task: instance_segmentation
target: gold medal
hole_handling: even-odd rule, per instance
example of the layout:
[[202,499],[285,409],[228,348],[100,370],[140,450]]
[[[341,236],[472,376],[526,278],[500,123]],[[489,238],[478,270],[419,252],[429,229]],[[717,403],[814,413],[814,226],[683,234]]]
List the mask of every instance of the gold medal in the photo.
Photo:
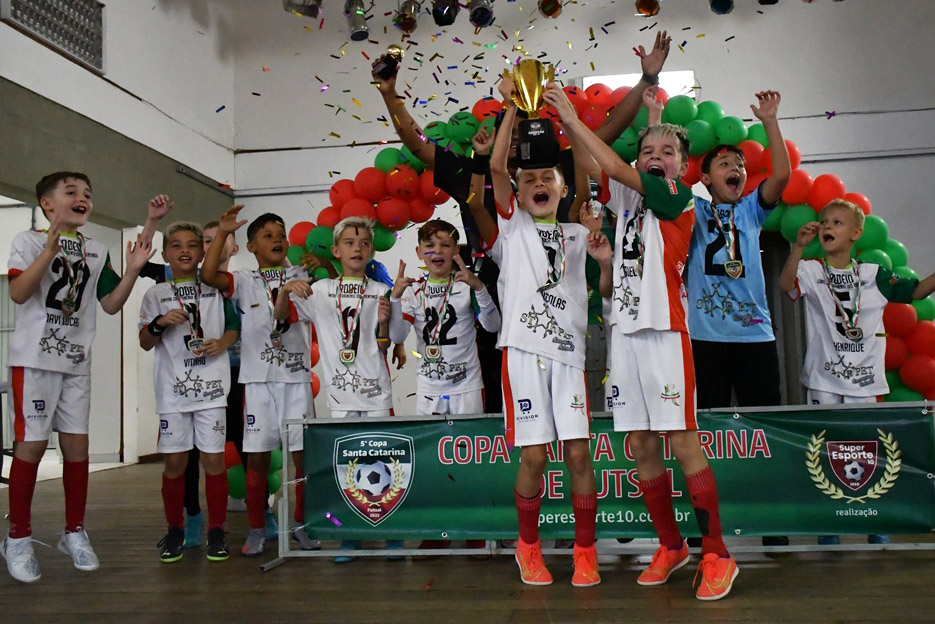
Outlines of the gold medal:
[[61,305],[61,309],[64,316],[69,317],[75,312],[77,308],[75,298],[70,294],[62,299]]
[[743,272],[743,263],[739,260],[729,260],[723,264],[725,272],[730,278],[736,279],[740,277]]
[[845,337],[852,341],[857,342],[861,341],[863,337],[863,332],[861,328],[852,326],[845,329]]
[[194,354],[200,355],[203,347],[204,341],[202,338],[194,337],[189,339],[187,345],[188,350]]
[[355,361],[356,357],[356,350],[349,348],[341,349],[339,353],[340,360],[345,366],[349,366]]
[[442,348],[438,345],[426,345],[425,350],[425,360],[432,363],[440,361],[442,357]]

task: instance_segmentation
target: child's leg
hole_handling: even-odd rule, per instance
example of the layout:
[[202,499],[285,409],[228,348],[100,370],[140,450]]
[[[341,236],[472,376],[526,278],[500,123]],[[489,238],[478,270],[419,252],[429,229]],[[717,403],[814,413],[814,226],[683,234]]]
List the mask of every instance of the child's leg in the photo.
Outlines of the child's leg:
[[595,478],[590,448],[589,439],[577,439],[563,441],[563,456],[571,476],[572,503],[575,519],[575,541],[578,546],[584,548],[590,547],[594,542],[595,537],[597,504]]
[[174,527],[181,530],[184,525],[183,511],[184,507],[185,483],[184,476],[189,455],[188,451],[164,453],[164,469],[162,483],[162,495],[166,520],[170,529]]
[[197,516],[201,511],[199,499],[199,486],[200,452],[196,446],[189,451],[189,456],[184,476],[185,480],[185,496],[184,505],[187,516]]
[[209,529],[216,528],[223,528],[226,519],[228,488],[227,473],[225,469],[224,453],[215,453],[201,452],[200,454],[205,473],[205,486],[208,511],[208,523]]
[[702,554],[715,553],[720,557],[730,557],[723,540],[719,512],[718,498],[714,476],[708,464],[707,458],[702,449],[696,431],[675,431],[669,433],[670,446],[684,473],[695,514],[702,536]]
[[251,452],[248,458],[248,467],[246,477],[247,501],[248,521],[251,529],[262,529],[266,526],[265,514],[268,471],[270,462],[271,451]]
[[672,492],[669,477],[662,460],[660,439],[658,432],[645,431],[634,431],[629,434],[629,444],[637,465],[644,502],[649,513],[661,545],[670,550],[682,549],[683,539],[676,522],[672,500]]
[[519,530],[520,538],[527,544],[536,544],[539,540],[539,533],[538,526],[541,503],[541,482],[547,462],[546,445],[532,445],[521,448],[521,461],[517,473],[515,489],[515,498],[519,523]]
[[22,441],[16,443],[10,470],[9,483],[9,513],[10,525],[9,534],[11,538],[22,538],[31,536],[31,505],[34,493],[39,463],[46,449],[48,440],[39,441]]
[[87,500],[89,465],[88,455],[89,439],[87,434],[76,434],[59,432],[59,442],[63,457],[63,484],[65,497],[66,533],[74,533],[80,531],[83,527]]

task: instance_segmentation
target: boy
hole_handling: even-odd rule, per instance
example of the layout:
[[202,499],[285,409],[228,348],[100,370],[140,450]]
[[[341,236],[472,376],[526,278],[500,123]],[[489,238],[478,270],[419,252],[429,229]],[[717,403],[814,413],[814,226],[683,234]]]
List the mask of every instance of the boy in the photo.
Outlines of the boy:
[[[896,277],[889,270],[872,263],[859,263],[851,258],[852,247],[862,233],[864,215],[858,206],[843,200],[833,200],[819,213],[819,221],[802,225],[780,278],[780,286],[793,301],[805,297],[807,304],[807,324],[809,338],[801,380],[806,389],[808,404],[872,402],[889,391],[884,372],[885,344],[882,321],[883,309],[888,301],[907,303],[925,297],[935,290],[935,274],[921,281]],[[825,255],[824,260],[801,260],[803,250],[817,235]]]
[[[290,322],[314,322],[319,343],[323,375],[332,418],[386,417],[392,415],[392,392],[386,355],[389,344],[388,325],[391,308],[386,296],[390,289],[387,285],[367,278],[364,272],[374,253],[372,221],[354,217],[341,220],[334,228],[332,254],[341,263],[343,274],[336,279],[322,279],[310,285],[307,278],[286,282],[276,303],[276,319],[290,318]],[[345,541],[339,546],[343,550],[354,550],[360,547],[359,541]],[[387,549],[402,549],[403,543],[399,540],[389,540]],[[350,561],[353,557],[344,556],[334,559],[338,564]]]
[[686,300],[681,275],[686,259],[694,218],[691,192],[678,181],[687,169],[688,141],[682,129],[669,124],[646,127],[639,136],[636,169],[624,162],[578,119],[574,109],[558,85],[549,85],[544,98],[557,109],[575,148],[592,154],[603,172],[601,200],[617,215],[613,261],[601,264],[601,295],[612,297],[610,386],[615,431],[629,431],[628,440],[636,460],[643,497],[661,543],[649,567],[637,578],[640,585],[664,584],[672,572],[688,563],[689,551],[675,521],[670,480],[663,464],[659,432],[669,432],[669,442],[685,477],[702,536],[702,580],[695,597],[706,601],[726,597],[737,574],[737,564],[728,552],[722,538],[715,481],[696,433],[694,369],[686,322]]
[[[557,145],[521,162],[517,174],[517,189],[514,195],[507,163],[510,140],[495,141],[490,164],[498,218],[496,224],[481,204],[471,208],[485,243],[501,270],[499,285],[503,318],[498,346],[504,350],[502,374],[507,441],[523,447],[514,491],[520,530],[515,555],[524,584],[549,585],[553,580],[543,560],[538,528],[542,477],[546,466],[548,443],[562,440],[564,460],[571,475],[575,531],[573,586],[584,587],[600,584],[594,540],[597,502],[591,454],[584,349],[587,316],[584,262],[589,241],[587,230],[578,224],[557,224],[556,217],[559,201],[568,193],[561,168],[557,166]],[[508,105],[501,126],[511,129],[518,109],[512,102],[513,81],[504,77],[499,88]]]
[[[105,245],[86,238],[77,230],[86,224],[93,208],[91,182],[83,172],[56,172],[43,177],[36,186],[37,201],[50,222],[49,231],[23,231],[13,239],[9,267],[9,290],[11,299],[17,304],[16,323],[9,354],[14,413],[15,450],[11,466],[9,484],[10,529],[0,548],[12,577],[27,584],[39,580],[41,573],[32,545],[30,515],[38,467],[52,431],[58,431],[63,461],[66,526],[57,548],[71,557],[76,569],[94,571],[100,566],[83,527],[88,485],[88,437],[90,398],[91,345],[95,332],[96,308],[91,297],[97,296],[105,313],[117,314],[125,302],[143,265],[152,255],[150,239],[139,236],[135,245],[127,244],[125,273],[122,278],[113,271]],[[165,203],[161,196],[150,201],[150,212]]]
[[[202,278],[205,283],[220,290],[226,298],[237,299],[241,313],[241,365],[239,379],[244,385],[244,402],[245,406],[243,448],[249,455],[246,479],[249,532],[241,552],[244,557],[255,557],[262,554],[266,539],[265,505],[270,453],[281,446],[281,421],[285,418],[314,418],[309,380],[310,335],[306,324],[295,325],[274,319],[273,310],[276,298],[285,283],[308,275],[301,267],[283,267],[288,245],[284,223],[279,216],[268,212],[258,217],[247,228],[247,249],[257,258],[258,270],[219,271],[219,265],[227,238],[247,222],[236,218],[243,206],[239,204],[222,213],[215,238],[202,265]],[[303,433],[300,427],[292,427],[287,436],[296,472],[296,502],[291,535],[305,551],[316,546],[303,530],[304,506],[304,484],[301,480],[304,470],[302,455]]]
[[207,558],[212,561],[227,560],[229,553],[223,528],[226,514],[227,476],[224,463],[225,425],[225,409],[230,381],[230,368],[226,350],[237,338],[239,323],[232,305],[215,289],[201,284],[197,267],[205,255],[201,227],[194,223],[178,222],[167,227],[163,255],[172,272],[172,278],[149,289],[143,297],[140,310],[139,336],[140,346],[147,351],[155,348],[154,385],[161,426],[157,450],[164,454],[165,464],[162,482],[162,491],[165,513],[169,526],[168,533],[159,544],[161,562],[170,563],[180,560],[184,543],[183,512],[186,486],[185,475],[190,452],[194,445],[199,449],[204,467],[209,519]]

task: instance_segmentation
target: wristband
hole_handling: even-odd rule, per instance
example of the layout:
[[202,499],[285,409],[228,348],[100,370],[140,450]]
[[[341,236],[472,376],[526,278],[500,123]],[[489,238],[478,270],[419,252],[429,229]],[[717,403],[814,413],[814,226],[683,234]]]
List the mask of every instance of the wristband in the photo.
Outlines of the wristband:
[[482,155],[475,153],[472,159],[472,173],[474,174],[485,175],[489,171],[490,155]]
[[651,76],[645,73],[642,73],[641,80],[646,82],[652,85],[658,85],[659,80],[658,75],[654,76]]
[[147,330],[151,335],[156,337],[160,336],[165,333],[166,329],[165,327],[162,327],[157,324],[158,319],[162,318],[163,315],[159,315],[150,322],[147,326]]

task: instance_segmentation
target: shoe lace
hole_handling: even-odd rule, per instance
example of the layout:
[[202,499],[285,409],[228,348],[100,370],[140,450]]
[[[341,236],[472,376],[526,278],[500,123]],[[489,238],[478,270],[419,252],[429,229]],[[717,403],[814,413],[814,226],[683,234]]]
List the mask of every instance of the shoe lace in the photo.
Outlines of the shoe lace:
[[649,567],[654,568],[662,566],[666,564],[667,562],[666,556],[668,551],[665,547],[660,547],[654,554]]
[[524,549],[523,563],[530,573],[537,571],[543,567],[544,563],[540,546],[537,545]]
[[[31,536],[28,536],[28,540],[21,543],[18,548],[21,549],[25,549],[28,544],[37,544],[43,546],[47,548],[51,548],[51,545],[36,539]],[[17,547],[13,545],[12,541],[8,541],[8,550],[17,550]]]
[[706,555],[702,558],[693,580],[692,587],[696,585],[699,573],[702,575],[703,582],[710,583],[714,581],[715,579],[717,564],[717,557],[710,557]]
[[595,552],[591,549],[579,549],[574,556],[574,563],[577,570],[580,562],[584,569],[591,570],[596,568],[596,560],[594,556]]

